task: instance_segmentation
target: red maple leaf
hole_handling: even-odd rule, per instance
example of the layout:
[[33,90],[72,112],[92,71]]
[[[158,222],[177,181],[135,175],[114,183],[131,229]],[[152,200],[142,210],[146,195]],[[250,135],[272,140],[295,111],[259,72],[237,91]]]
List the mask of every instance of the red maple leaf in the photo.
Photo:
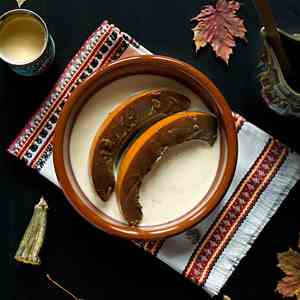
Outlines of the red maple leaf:
[[194,39],[196,47],[196,51],[205,46],[209,43],[213,48],[217,56],[223,59],[228,64],[230,54],[234,51],[232,49],[236,44],[234,38],[237,37],[246,40],[245,35],[247,31],[244,25],[243,20],[236,16],[236,12],[239,10],[240,6],[239,2],[223,0],[218,0],[216,7],[209,5],[205,6],[201,11],[199,15],[192,19],[199,23],[192,29],[194,33]]

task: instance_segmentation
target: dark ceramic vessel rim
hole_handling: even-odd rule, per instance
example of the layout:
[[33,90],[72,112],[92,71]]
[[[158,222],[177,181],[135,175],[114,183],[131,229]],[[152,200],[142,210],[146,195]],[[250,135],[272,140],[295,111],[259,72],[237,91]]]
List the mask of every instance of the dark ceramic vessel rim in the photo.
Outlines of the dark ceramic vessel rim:
[[[113,63],[104,69],[98,71],[83,83],[72,93],[65,106],[56,127],[54,138],[54,165],[58,180],[65,195],[70,203],[80,215],[92,224],[110,234],[129,239],[141,239],[148,240],[165,238],[183,232],[202,220],[218,205],[230,184],[232,180],[236,167],[238,147],[237,140],[237,135],[234,122],[231,111],[226,101],[220,92],[212,82],[203,74],[192,66],[173,58],[163,56],[149,55],[130,57]],[[81,190],[73,174],[68,152],[68,148],[73,124],[77,114],[86,101],[97,91],[116,79],[136,74],[154,74],[168,77],[176,79],[186,85],[199,95],[207,94],[207,98],[204,99],[205,104],[217,114],[227,142],[227,158],[222,177],[211,195],[204,200],[205,205],[197,206],[184,215],[171,222],[156,226],[138,227],[134,228],[116,221],[104,214],[99,212],[96,208],[85,196]]]

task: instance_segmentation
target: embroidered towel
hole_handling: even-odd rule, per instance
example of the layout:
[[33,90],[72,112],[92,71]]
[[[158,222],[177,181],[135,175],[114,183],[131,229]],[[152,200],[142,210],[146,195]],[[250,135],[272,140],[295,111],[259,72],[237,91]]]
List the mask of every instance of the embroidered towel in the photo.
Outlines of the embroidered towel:
[[[134,242],[139,246],[157,257],[195,283],[202,286],[211,295],[216,295],[222,287],[239,262],[245,255],[258,235],[276,211],[291,189],[300,177],[300,157],[280,142],[245,120],[240,115],[234,115],[238,133],[238,144],[239,148],[237,168],[231,186],[219,205],[205,220],[186,232],[163,241]],[[87,40],[75,56],[70,62],[50,93],[25,127],[9,147],[8,151],[54,183],[58,185],[53,164],[52,155],[53,146],[51,142],[56,123],[65,103],[76,87],[98,69],[103,67],[118,59],[134,55],[150,54],[150,52],[140,45],[127,34],[105,21]]]

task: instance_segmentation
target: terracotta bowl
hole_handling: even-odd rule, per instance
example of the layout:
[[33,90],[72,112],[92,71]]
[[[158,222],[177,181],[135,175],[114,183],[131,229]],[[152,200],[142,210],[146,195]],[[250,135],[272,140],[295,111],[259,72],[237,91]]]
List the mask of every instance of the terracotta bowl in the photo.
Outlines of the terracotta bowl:
[[[165,238],[183,232],[202,220],[218,205],[231,183],[235,170],[237,158],[237,135],[231,110],[220,92],[212,82],[203,74],[192,66],[172,58],[160,56],[142,56],[127,58],[114,63],[104,69],[97,72],[79,86],[71,95],[62,113],[56,128],[54,143],[54,160],[55,170],[60,184],[66,197],[79,214],[96,227],[110,234],[129,239],[143,239],[148,240]],[[125,222],[115,219],[102,211],[86,194],[81,187],[80,183],[75,175],[76,171],[71,162],[71,138],[78,116],[93,96],[109,85],[123,78],[137,75],[150,74],[175,80],[186,87],[199,97],[204,102],[205,106],[217,116],[219,122],[220,152],[217,171],[210,187],[203,197],[199,197],[199,202],[190,210],[168,222],[146,226],[130,227]]]

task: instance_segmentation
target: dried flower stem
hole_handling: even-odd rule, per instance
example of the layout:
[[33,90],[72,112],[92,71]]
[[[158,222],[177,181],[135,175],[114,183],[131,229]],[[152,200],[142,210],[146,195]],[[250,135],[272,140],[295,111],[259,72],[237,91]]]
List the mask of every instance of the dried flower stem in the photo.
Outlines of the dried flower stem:
[[56,281],[51,278],[49,274],[46,274],[46,276],[49,281],[60,289],[62,290],[74,299],[77,300],[84,300],[79,298],[78,298],[72,293],[66,289]]

